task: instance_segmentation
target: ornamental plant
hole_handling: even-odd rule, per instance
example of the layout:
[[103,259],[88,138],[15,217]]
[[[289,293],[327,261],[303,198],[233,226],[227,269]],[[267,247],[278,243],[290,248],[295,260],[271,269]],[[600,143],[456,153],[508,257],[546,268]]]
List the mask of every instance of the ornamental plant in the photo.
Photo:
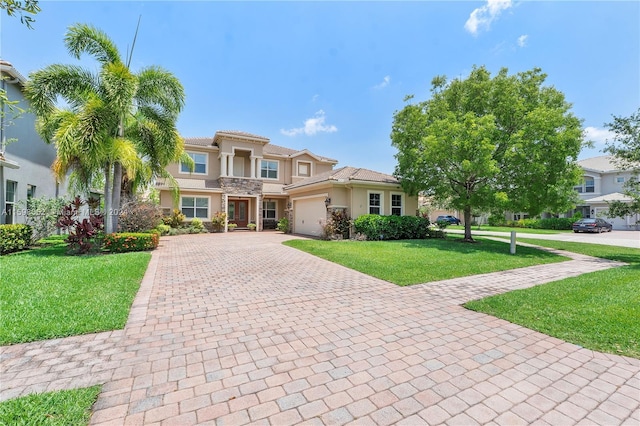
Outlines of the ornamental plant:
[[[98,211],[99,200],[92,198],[84,201],[77,196],[72,202],[63,207],[61,214],[56,222],[56,226],[66,232],[68,236],[66,240],[69,254],[85,254],[100,247],[104,226],[104,219],[102,213]],[[80,209],[85,205],[88,206],[88,211],[84,212]]]
[[32,229],[29,225],[19,224],[8,224],[6,225],[0,225],[0,255],[2,255],[21,250],[28,246],[31,240],[32,234]]
[[104,235],[103,250],[113,253],[118,253],[151,250],[157,248],[159,241],[159,234],[155,232],[150,233],[116,233]]

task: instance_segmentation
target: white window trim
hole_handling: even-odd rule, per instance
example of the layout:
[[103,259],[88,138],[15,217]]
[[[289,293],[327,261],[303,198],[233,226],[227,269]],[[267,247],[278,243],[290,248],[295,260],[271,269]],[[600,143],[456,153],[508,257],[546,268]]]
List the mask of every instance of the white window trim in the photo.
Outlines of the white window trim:
[[[623,176],[615,176],[614,179],[614,183],[619,184],[624,184],[626,182],[626,178]],[[619,181],[619,179],[622,179],[622,181]]]
[[398,207],[394,207],[392,203],[393,203],[393,196],[398,194],[401,198],[400,212],[400,216],[404,216],[405,206],[405,198],[404,193],[400,192],[391,192],[390,195],[390,213],[393,214],[393,209]]
[[[310,161],[302,160],[296,160],[295,165],[295,175],[292,177],[296,177],[305,178],[310,177],[314,175],[314,163]],[[308,164],[309,167],[307,176],[301,175],[299,173],[299,167],[300,163],[303,163]]]
[[[598,179],[594,176],[588,175],[584,175],[581,180],[580,184],[574,186],[574,190],[580,186],[581,190],[578,194],[593,194],[598,193],[596,186],[596,180]],[[593,185],[594,191],[592,192],[587,192],[586,189],[587,187],[586,182],[587,178],[589,178],[593,180]]]
[[[273,218],[269,218],[263,217],[263,219],[274,220],[278,221],[278,200],[276,199],[270,199],[270,202],[274,202],[275,203],[275,207],[274,209],[275,213],[275,217]],[[266,200],[263,200],[263,211],[267,210],[264,207],[264,203],[268,203],[267,202]]]
[[379,194],[380,196],[380,211],[379,215],[384,215],[384,191],[367,190],[367,214],[372,214],[370,213],[371,209],[370,200],[370,195],[373,194]]
[[[260,161],[259,178],[265,180],[276,181],[280,180],[280,162],[279,160],[263,158]],[[263,161],[270,162],[275,162],[277,166],[276,170],[276,174],[277,174],[276,178],[262,177],[262,172],[261,174],[262,168],[262,163]]]
[[186,151],[187,154],[195,154],[204,155],[205,157],[205,173],[193,172],[183,172],[182,170],[182,166],[183,162],[179,161],[178,168],[178,173],[184,175],[200,175],[204,176],[208,175],[209,169],[209,155],[207,152],[193,151]]
[[[210,211],[211,213],[211,196],[206,196],[190,195],[180,194],[180,204],[179,208],[182,213],[183,205],[183,198],[194,198],[194,215],[195,215],[195,211],[196,207],[195,206],[196,202],[195,199],[201,198],[202,199],[207,199],[207,213],[206,218],[198,218],[203,221],[208,221],[211,217]],[[198,217],[194,216],[193,218],[185,218],[186,222]]]

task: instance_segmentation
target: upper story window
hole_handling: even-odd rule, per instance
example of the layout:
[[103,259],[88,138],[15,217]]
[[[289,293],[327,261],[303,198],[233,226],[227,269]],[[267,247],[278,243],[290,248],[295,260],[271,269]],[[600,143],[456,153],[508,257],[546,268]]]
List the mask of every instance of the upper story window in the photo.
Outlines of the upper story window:
[[[194,168],[193,173],[198,174],[207,174],[207,154],[201,153],[188,152],[189,157],[194,161]],[[180,173],[191,173],[190,169],[189,169],[188,165],[181,162],[180,165]]]
[[278,179],[278,162],[276,161],[265,160],[261,160],[261,178],[270,179]]
[[370,193],[369,194],[369,214],[382,214],[382,194],[380,193],[376,193],[372,192]]
[[299,161],[297,164],[297,175],[301,177],[307,177],[311,176],[311,164],[312,163]]
[[581,185],[578,185],[573,188],[579,193],[594,193],[595,191],[595,181],[593,177],[591,177],[585,176]]
[[394,215],[401,216],[403,211],[402,200],[402,195],[400,194],[392,194],[391,197],[391,214]]

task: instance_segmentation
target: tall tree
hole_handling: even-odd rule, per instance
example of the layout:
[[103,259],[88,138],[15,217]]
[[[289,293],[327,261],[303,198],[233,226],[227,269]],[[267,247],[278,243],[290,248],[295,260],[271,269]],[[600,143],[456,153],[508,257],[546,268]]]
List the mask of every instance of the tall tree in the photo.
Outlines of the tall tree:
[[639,178],[640,172],[640,107],[636,112],[628,117],[613,116],[613,122],[604,124],[614,135],[614,140],[608,143],[605,151],[613,155],[616,163],[623,170],[631,170],[633,174],[631,179],[624,183],[624,194],[630,198],[631,202],[614,201],[609,203],[609,217],[624,217],[636,214],[640,214],[640,182]]
[[[174,125],[184,105],[184,90],[178,79],[169,72],[158,67],[148,67],[135,74],[131,72],[128,65],[123,62],[116,46],[104,32],[86,24],[77,24],[70,27],[65,37],[65,44],[70,54],[78,60],[85,53],[94,57],[100,65],[99,73],[95,74],[78,66],[54,64],[31,74],[25,91],[38,118],[38,130],[45,140],[55,144],[58,152],[54,170],[59,178],[63,178],[69,170],[73,171],[80,186],[88,190],[97,171],[104,174],[105,226],[107,232],[117,232],[118,209],[120,205],[123,176],[135,181],[138,172],[143,169],[143,159],[151,170],[147,175],[162,174],[161,170],[170,162],[179,160],[184,155],[184,144]],[[64,101],[63,106],[58,103],[58,97]]]
[[397,149],[395,175],[400,178],[405,191],[412,194],[423,192],[439,203],[464,212],[465,241],[473,241],[470,228],[472,212],[494,210],[522,212],[537,215],[544,211],[557,213],[573,207],[575,202],[574,186],[580,177],[580,169],[575,162],[583,144],[581,121],[572,114],[563,94],[554,88],[543,84],[547,76],[537,68],[511,76],[504,67],[493,78],[485,67],[474,67],[467,79],[448,80],[444,75],[432,79],[431,98],[423,102],[411,103],[395,113],[391,133],[392,145]]
[[31,15],[34,15],[41,11],[41,9],[38,4],[38,0],[0,0],[0,8],[5,10],[8,16],[12,16],[19,15],[21,23],[25,24],[28,28],[32,28],[31,24],[35,21]]

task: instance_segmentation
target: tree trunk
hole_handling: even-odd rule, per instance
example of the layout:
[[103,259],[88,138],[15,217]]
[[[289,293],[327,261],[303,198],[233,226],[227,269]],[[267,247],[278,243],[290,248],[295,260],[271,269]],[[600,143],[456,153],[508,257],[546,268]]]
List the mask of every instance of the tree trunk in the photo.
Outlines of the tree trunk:
[[464,224],[465,228],[464,237],[464,241],[468,242],[472,242],[474,241],[471,235],[471,221],[472,223],[471,216],[471,206],[465,206],[464,211]]
[[119,213],[121,201],[122,170],[122,165],[117,161],[114,165],[113,183],[111,197],[112,195],[112,209],[111,216],[112,226],[113,232],[118,232],[118,227]]
[[106,164],[104,171],[105,176],[104,197],[104,221],[105,233],[108,234],[113,232],[112,224],[110,219],[110,215],[112,210],[111,187],[111,164]]

